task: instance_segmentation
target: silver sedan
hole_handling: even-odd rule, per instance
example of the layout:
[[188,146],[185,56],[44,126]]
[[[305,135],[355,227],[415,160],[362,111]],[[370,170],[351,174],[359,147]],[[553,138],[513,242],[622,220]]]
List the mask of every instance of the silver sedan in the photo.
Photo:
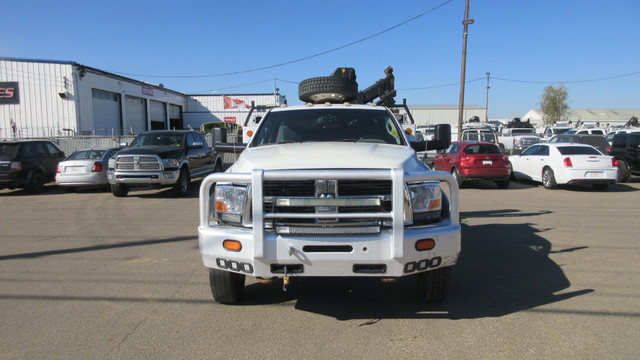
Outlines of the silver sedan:
[[58,164],[56,176],[56,183],[68,191],[75,191],[77,187],[86,186],[108,186],[107,174],[109,158],[117,152],[118,148],[95,148],[93,149],[85,149],[79,150],[73,153],[66,159]]

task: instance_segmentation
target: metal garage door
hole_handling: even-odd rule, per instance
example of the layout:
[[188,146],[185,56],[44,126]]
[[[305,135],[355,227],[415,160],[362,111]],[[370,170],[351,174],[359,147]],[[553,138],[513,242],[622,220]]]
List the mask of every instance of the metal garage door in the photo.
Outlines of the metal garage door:
[[183,129],[184,127],[182,117],[182,107],[177,105],[169,104],[169,114],[170,128],[173,129]]
[[150,103],[150,108],[151,130],[162,130],[166,129],[166,110],[165,103],[160,102],[151,100]]
[[142,132],[147,130],[147,126],[146,105],[145,100],[141,98],[130,96],[126,96],[126,104],[125,111],[126,115],[125,130],[129,133],[138,134]]
[[93,89],[92,94],[93,122],[93,129],[96,135],[117,135],[122,134],[120,104],[120,94],[112,93]]

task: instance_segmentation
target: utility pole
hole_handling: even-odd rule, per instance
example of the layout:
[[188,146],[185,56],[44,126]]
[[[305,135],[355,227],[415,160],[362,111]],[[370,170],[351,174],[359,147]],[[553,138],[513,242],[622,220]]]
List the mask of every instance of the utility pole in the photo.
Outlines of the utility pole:
[[465,83],[466,61],[467,35],[468,33],[468,25],[472,24],[474,21],[473,19],[469,19],[469,0],[466,0],[465,13],[465,18],[462,23],[464,27],[463,34],[463,40],[462,61],[461,72],[460,93],[459,104],[458,127],[458,133],[457,140],[461,139],[463,116]]
[[486,72],[487,77],[486,94],[485,116],[485,123],[488,123],[488,110],[489,94],[490,84],[489,86],[490,76],[490,72]]

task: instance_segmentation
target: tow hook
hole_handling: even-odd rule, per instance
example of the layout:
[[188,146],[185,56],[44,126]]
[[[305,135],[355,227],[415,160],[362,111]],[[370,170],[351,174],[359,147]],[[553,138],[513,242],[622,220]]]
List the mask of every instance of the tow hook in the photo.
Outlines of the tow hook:
[[284,266],[284,270],[283,285],[283,291],[286,292],[287,290],[287,288],[286,288],[289,284],[290,279],[287,272],[287,268],[288,267]]

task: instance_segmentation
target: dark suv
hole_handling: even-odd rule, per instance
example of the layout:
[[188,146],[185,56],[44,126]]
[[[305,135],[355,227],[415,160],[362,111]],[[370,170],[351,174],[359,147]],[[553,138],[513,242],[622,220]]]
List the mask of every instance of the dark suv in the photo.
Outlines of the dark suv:
[[625,182],[629,180],[631,174],[636,175],[640,175],[640,130],[639,132],[623,133],[616,134],[613,138],[611,148],[610,155],[615,157],[618,161],[619,172],[617,182]]
[[55,180],[57,164],[65,158],[65,154],[53,143],[49,141],[39,140],[26,140],[24,141],[4,141],[0,142],[0,189],[9,188],[24,188],[28,191],[34,193],[40,193],[44,191],[45,183],[50,182]]

